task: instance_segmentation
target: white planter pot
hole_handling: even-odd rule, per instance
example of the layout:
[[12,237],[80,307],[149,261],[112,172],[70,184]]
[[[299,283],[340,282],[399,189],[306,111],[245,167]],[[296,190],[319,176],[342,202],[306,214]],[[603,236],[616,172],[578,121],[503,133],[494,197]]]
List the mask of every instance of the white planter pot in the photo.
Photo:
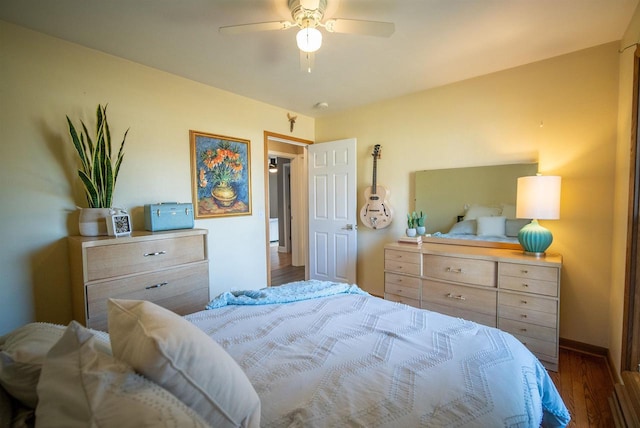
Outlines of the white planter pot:
[[414,228],[407,228],[406,231],[406,235],[409,237],[415,237],[417,233],[416,229]]
[[110,208],[81,208],[79,216],[79,231],[82,236],[96,236],[107,235],[106,217],[110,216]]

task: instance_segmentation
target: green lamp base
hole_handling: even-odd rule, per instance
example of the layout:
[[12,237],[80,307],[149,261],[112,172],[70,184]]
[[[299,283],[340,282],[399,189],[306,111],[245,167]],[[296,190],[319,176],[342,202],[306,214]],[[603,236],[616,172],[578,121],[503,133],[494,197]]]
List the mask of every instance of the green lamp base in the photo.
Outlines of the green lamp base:
[[553,236],[549,230],[539,225],[538,221],[534,219],[531,223],[525,226],[519,231],[518,236],[519,242],[523,248],[525,254],[537,257],[543,257],[546,249],[550,246],[553,240]]

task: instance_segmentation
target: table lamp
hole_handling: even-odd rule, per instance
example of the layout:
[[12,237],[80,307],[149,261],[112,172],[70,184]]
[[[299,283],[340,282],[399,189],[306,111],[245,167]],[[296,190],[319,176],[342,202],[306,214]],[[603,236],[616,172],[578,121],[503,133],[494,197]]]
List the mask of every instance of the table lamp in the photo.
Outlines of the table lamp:
[[518,177],[517,183],[516,218],[528,218],[532,219],[531,223],[523,227],[518,234],[518,240],[524,250],[525,254],[538,257],[544,256],[546,249],[552,244],[553,236],[549,230],[539,225],[538,220],[548,220],[559,219],[561,184],[561,176],[543,176],[539,174],[535,176]]

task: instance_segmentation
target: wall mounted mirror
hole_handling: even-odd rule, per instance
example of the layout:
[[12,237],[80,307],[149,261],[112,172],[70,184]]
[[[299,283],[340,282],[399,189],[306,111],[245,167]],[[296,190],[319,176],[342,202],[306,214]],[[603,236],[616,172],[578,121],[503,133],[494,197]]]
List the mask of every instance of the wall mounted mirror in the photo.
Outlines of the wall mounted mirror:
[[458,220],[458,216],[465,215],[465,205],[478,204],[489,206],[499,206],[503,204],[515,205],[516,201],[517,177],[536,175],[538,171],[538,163],[519,163],[513,164],[428,170],[415,172],[415,208],[417,212],[423,211],[427,216],[425,225],[428,233],[441,232],[446,234]]

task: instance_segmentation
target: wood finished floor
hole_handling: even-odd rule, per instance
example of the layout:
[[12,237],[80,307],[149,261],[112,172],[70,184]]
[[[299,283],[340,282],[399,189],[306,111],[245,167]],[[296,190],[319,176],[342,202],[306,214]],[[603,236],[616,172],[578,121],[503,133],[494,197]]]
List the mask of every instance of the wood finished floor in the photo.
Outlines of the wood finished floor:
[[[559,371],[549,373],[571,415],[571,421],[567,428],[609,428],[614,426],[613,418],[609,404],[609,398],[613,395],[614,385],[607,361],[605,357],[580,352],[560,347]],[[271,285],[280,285],[285,283],[304,279],[304,267],[291,267],[291,253],[278,253],[277,247],[271,247]]]
[[587,428],[596,427],[609,428],[614,427],[613,417],[609,405],[609,398],[613,395],[614,385],[607,361],[605,357],[580,352],[560,347],[559,371],[557,373],[549,371],[550,375],[571,415],[571,421],[568,427],[573,428]]
[[296,267],[291,265],[291,253],[286,253],[278,252],[278,247],[273,245],[270,249],[271,275],[271,286],[281,285],[289,282],[303,280],[305,279],[305,266]]

